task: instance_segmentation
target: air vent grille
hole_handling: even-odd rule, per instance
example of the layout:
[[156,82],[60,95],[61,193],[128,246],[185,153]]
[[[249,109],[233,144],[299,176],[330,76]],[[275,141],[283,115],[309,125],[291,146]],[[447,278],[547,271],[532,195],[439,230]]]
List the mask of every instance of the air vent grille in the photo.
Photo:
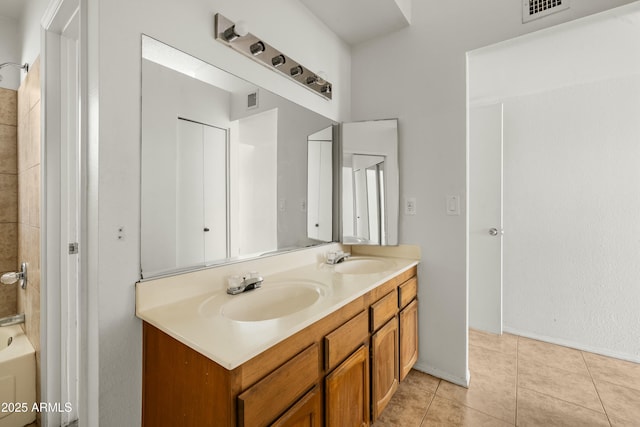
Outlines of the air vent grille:
[[247,95],[247,109],[251,109],[259,107],[258,106],[258,93],[256,92],[252,92]]
[[528,22],[569,8],[569,0],[523,0],[523,22]]

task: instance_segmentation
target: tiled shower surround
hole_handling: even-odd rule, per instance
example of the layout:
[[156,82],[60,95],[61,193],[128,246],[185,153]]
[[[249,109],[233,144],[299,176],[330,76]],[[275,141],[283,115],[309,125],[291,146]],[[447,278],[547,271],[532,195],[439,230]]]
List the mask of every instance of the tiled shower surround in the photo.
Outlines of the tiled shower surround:
[[[17,160],[17,92],[9,89],[0,88],[0,274],[7,272],[16,271],[18,263],[17,259],[18,251],[18,183]],[[16,314],[17,310],[17,284],[12,285],[0,285],[0,317]]]

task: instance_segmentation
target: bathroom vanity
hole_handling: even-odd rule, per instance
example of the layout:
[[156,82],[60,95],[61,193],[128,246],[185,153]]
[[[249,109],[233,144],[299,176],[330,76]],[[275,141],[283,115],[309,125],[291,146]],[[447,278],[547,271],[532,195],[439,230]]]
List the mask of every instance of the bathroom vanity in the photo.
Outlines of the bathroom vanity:
[[[143,426],[274,426],[368,425],[379,416],[417,359],[418,349],[417,261],[411,259],[367,257],[353,258],[335,266],[317,262],[265,276],[263,287],[243,295],[228,296],[222,288],[207,292],[196,284],[187,285],[185,292],[201,293],[174,301],[179,278],[155,288],[153,283],[145,282],[137,284],[137,314],[144,322],[143,399]],[[293,291],[297,280],[302,288],[317,286],[318,298],[298,304],[299,295],[308,295],[308,290],[297,294]],[[264,307],[253,313],[254,304],[280,304],[272,295],[289,294],[290,304],[284,304],[272,311]]]

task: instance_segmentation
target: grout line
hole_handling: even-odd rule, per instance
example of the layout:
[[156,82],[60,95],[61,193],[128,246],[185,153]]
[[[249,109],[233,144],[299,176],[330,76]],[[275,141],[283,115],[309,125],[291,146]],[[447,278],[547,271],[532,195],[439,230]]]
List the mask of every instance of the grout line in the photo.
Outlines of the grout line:
[[612,426],[611,420],[605,406],[603,402],[592,374],[590,369],[589,364],[588,364],[583,351],[580,351],[581,355],[586,367],[589,374],[595,390],[601,405],[606,416],[610,426]]
[[602,414],[608,417],[605,410],[605,412],[600,412],[591,408],[589,408],[580,404],[560,398],[556,396],[549,394],[527,387],[520,387],[522,388],[552,399],[566,403],[575,406],[582,408],[595,413]]
[[439,396],[440,399],[445,400],[452,403],[456,406],[467,408],[473,411],[477,412],[506,424],[512,425],[516,425],[511,422],[507,421],[494,415],[479,409],[466,405],[466,404],[456,400],[447,398],[445,397]]
[[422,425],[426,419],[427,415],[432,404],[435,399],[437,391],[444,380],[440,379],[439,378],[438,384],[433,392],[432,397],[418,425],[418,426],[422,426]]

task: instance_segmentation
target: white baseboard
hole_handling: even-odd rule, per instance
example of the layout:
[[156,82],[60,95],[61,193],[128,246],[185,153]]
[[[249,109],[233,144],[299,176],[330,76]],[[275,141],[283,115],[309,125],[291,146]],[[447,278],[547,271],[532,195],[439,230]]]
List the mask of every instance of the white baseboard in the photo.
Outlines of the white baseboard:
[[608,349],[595,347],[572,341],[541,335],[505,326],[503,328],[504,332],[524,337],[572,348],[579,350],[614,358],[637,363],[640,363],[640,356],[612,351]]
[[426,364],[417,361],[413,368],[417,370],[431,375],[438,378],[443,379],[454,384],[459,385],[463,387],[468,387],[470,379],[470,374],[468,369],[466,373],[466,378],[460,377]]

